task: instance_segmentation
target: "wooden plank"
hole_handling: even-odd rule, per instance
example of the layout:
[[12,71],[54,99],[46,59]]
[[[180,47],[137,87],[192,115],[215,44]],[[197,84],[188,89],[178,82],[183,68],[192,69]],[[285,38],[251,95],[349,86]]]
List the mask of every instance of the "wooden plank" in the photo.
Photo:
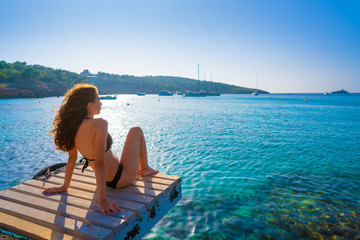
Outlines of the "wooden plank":
[[[159,179],[169,180],[171,181],[175,181],[175,185],[181,183],[181,177],[177,176],[162,174],[163,173],[159,173],[149,176],[145,176],[147,177],[151,177]],[[82,174],[82,165],[78,165],[77,167],[76,165],[74,172],[75,174],[82,175],[90,177],[95,177],[95,174],[91,167],[88,167]],[[136,177],[140,179],[143,176],[139,175]]]
[[32,239],[39,239],[44,240],[51,239],[74,240],[78,240],[80,239],[69,235],[41,225],[24,220],[6,213],[0,212],[0,228],[6,231],[12,232],[24,237]]
[[[114,189],[116,194],[113,194],[114,192],[109,189],[111,188],[107,188],[107,194],[110,196],[115,197],[118,195],[118,191],[121,190],[132,193],[146,196],[155,198],[157,200],[162,199],[163,195],[162,191],[144,188],[140,187],[130,186],[120,189]],[[96,186],[89,184],[81,183],[74,181],[73,180],[70,184],[71,187],[76,188],[80,190],[84,190],[86,191],[93,192],[96,190]],[[46,181],[53,183],[62,184],[64,180],[60,178],[56,178],[56,176],[52,176],[51,178]]]
[[94,172],[90,166],[82,172],[82,165],[78,165],[80,166],[75,166],[74,173],[88,176],[93,177],[95,177],[95,173]]
[[[114,194],[109,194],[108,192],[107,197],[110,201],[114,202],[119,205],[124,213],[127,212],[123,210],[128,210],[133,211],[138,217],[141,213],[142,215],[146,210],[145,204],[129,201],[113,197]],[[97,196],[96,191],[84,191],[76,189],[72,189],[71,185],[67,190],[67,194],[70,195],[81,198],[87,199],[96,203],[92,204],[90,204],[90,206],[93,210],[100,211],[97,206]],[[36,186],[37,186],[45,184],[41,181],[35,180],[31,180],[24,182],[25,185]],[[59,182],[55,182],[53,181],[51,182],[46,182],[46,187],[43,188],[58,186]],[[132,217],[128,215],[130,214],[130,212],[128,212],[126,217]],[[54,194],[49,194],[48,197],[52,196]],[[51,179],[55,179],[53,176]],[[61,194],[66,194],[66,192],[65,192]],[[62,180],[59,181],[62,182]],[[85,194],[82,193],[85,192]]]
[[[48,181],[32,180],[27,180],[29,181],[25,181],[23,184],[31,186],[38,187],[42,189],[41,192],[47,188],[54,187],[58,187],[64,183],[53,183]],[[94,197],[94,192],[85,191],[74,188],[72,188],[71,186],[67,189],[66,193],[70,195],[76,196],[80,198],[89,199],[93,199]]]
[[125,188],[122,189],[127,192],[132,193],[143,195],[150,197],[152,197],[156,199],[156,201],[158,201],[164,197],[162,196],[164,196],[162,191],[146,188],[135,186],[129,186]]
[[[169,182],[171,183],[167,185],[156,184],[148,182],[138,181],[134,181],[131,185],[147,188],[153,189],[165,192],[171,190],[167,187],[174,183],[173,181]],[[77,181],[82,183],[96,185],[96,181],[95,177],[82,176],[80,175],[73,174],[72,180]],[[65,178],[65,174],[66,173],[62,172],[55,175],[53,176],[59,177],[64,179]],[[169,180],[164,180],[167,181]]]
[[[169,190],[169,189],[163,187],[160,185],[165,185],[170,187],[173,188],[175,183],[175,186],[179,183],[181,182],[181,177],[176,176],[172,176],[164,174],[156,173],[158,174],[143,177],[139,175],[137,175],[136,180],[138,180],[138,181],[134,181],[132,185],[143,187],[147,187],[153,189],[163,191],[165,195]],[[82,176],[81,178],[75,177],[75,178],[80,181],[85,181],[83,182],[89,181],[94,184],[96,184],[95,175],[92,169],[88,167],[82,174],[82,167],[80,166],[76,166],[74,170],[74,176]],[[154,184],[150,185],[146,183],[145,182],[150,182]],[[65,177],[65,176],[64,172],[63,174],[58,174],[61,176]],[[139,185],[139,181],[141,181],[145,183]],[[88,180],[90,176],[94,180]]]
[[136,179],[140,181],[148,182],[157,184],[162,185],[168,186],[172,188],[174,185],[175,187],[175,181],[161,178],[158,178],[154,176],[148,176],[142,177],[139,175],[137,175]]
[[19,204],[2,199],[0,199],[0,211],[25,220],[53,229],[57,231],[72,235],[79,238],[90,239],[113,239],[113,233],[111,230],[92,225],[81,221],[58,215]]
[[[126,200],[118,198],[117,197],[119,194],[119,192],[108,192],[107,190],[107,198],[112,201],[119,205],[122,208],[135,211],[137,216],[141,216],[140,215],[145,213],[146,209],[146,208],[145,204],[143,204]],[[74,181],[72,181],[70,185],[72,187],[78,187],[83,189],[84,190],[89,191],[93,193],[93,199],[91,200],[97,201],[96,186],[96,185],[81,183]],[[55,175],[48,179],[48,182],[63,184],[63,179]]]
[[[127,209],[139,211],[141,212],[143,207],[144,208],[145,208],[145,204],[139,203],[118,198],[119,194],[119,191],[115,192],[110,190],[110,188],[106,188],[107,195],[107,199],[108,198],[114,201],[122,207]],[[94,193],[96,192],[96,185],[77,182],[76,179],[73,179],[70,185],[74,187],[78,186],[82,186],[84,190],[93,192]],[[64,179],[55,175],[48,180],[50,182],[58,183],[62,184],[64,181]],[[97,200],[97,194],[94,194],[92,199]]]
[[63,216],[68,217],[79,220],[83,222],[102,227],[110,229],[116,234],[122,230],[124,230],[126,226],[126,223],[124,219],[112,217],[113,216],[105,216],[100,213],[89,211],[59,202],[51,201],[47,199],[35,197],[30,195],[8,190],[0,191],[0,198],[3,199],[41,210],[54,213],[54,214]]
[[[59,194],[60,195],[66,195],[73,196],[79,199],[83,199],[92,201],[97,198],[96,197],[96,193],[94,192],[89,192],[76,189],[74,189],[70,187],[67,191]],[[41,181],[35,180],[29,180],[25,182],[22,184],[28,186],[32,187],[36,187],[41,188],[40,193],[45,189],[49,187],[55,187],[60,185],[48,182],[45,183]],[[131,218],[135,213],[134,211],[123,209],[124,217],[125,218]],[[56,194],[50,194],[45,197],[50,198],[53,196],[58,195]],[[97,207],[97,204],[95,204],[93,209],[99,211]],[[15,189],[19,188],[22,185],[18,185],[13,187]],[[94,206],[89,204],[84,206]],[[40,194],[44,196],[46,195]],[[83,205],[85,204],[81,204],[81,206]],[[36,193],[39,194],[39,192]]]
[[135,186],[146,188],[162,191],[163,191],[164,194],[171,190],[169,186],[154,183],[141,181],[137,180],[134,180],[132,184],[130,185]]
[[[95,176],[93,177],[88,176],[84,175],[77,174],[73,174],[72,179],[73,180],[74,180],[84,183],[89,184],[96,185],[96,180]],[[63,172],[61,172],[53,176],[62,177],[60,178],[65,178],[65,173]]]
[[[142,203],[147,205],[147,209],[152,207],[155,203],[155,199],[151,197],[149,197],[142,195],[130,193],[126,192],[121,189],[117,189],[107,188],[107,195],[122,199],[124,199],[135,202]],[[70,187],[67,191],[68,194],[80,197],[86,199],[93,199],[94,191],[90,192],[76,189],[71,186]],[[59,186],[58,184],[36,180],[29,180],[23,183],[26,184],[38,187],[44,188]],[[60,183],[59,184],[64,184],[62,183],[64,182]]]
[[[21,192],[27,194],[52,200],[59,202],[61,202],[79,207],[92,211],[100,213],[97,203],[87,199],[79,198],[68,193],[68,191],[72,192],[74,191],[79,191],[70,189],[66,192],[46,195],[44,195],[41,192],[46,188],[39,188],[31,185],[21,184],[11,188],[11,190]],[[128,222],[135,220],[136,216],[136,212],[131,210],[125,209],[121,209],[122,212],[116,215],[112,215],[115,217],[121,218]],[[59,186],[57,185],[48,183],[50,184],[46,187]],[[39,181],[31,180],[37,182]]]
[[163,173],[159,173],[149,176],[152,177],[161,178],[171,180],[176,182],[176,186],[179,183],[181,183],[181,177],[177,176],[162,174]]

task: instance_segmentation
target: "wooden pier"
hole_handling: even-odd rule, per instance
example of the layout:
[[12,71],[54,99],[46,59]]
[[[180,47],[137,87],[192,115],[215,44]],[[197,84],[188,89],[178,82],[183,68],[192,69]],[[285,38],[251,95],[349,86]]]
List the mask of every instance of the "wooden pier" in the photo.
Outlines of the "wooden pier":
[[61,171],[44,180],[29,180],[8,190],[0,191],[0,229],[8,231],[32,239],[139,239],[149,232],[152,227],[181,199],[181,178],[160,173],[145,177],[138,176],[130,186],[122,189],[115,189],[107,188],[107,196],[109,200],[118,204],[123,212],[112,216],[104,216],[97,207],[96,181],[94,172],[88,168],[81,174],[81,167],[76,165],[70,186],[66,192],[57,194],[45,195],[41,193],[45,188],[61,185],[64,181],[65,172]]

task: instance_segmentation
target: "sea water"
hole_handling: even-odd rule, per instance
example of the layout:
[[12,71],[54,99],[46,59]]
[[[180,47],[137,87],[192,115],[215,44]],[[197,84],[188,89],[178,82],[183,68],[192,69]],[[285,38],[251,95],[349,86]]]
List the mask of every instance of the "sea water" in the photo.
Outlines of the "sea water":
[[[118,95],[118,100],[104,100],[100,117],[109,121],[109,131],[114,138],[113,151],[120,156],[128,130],[133,126],[140,126],[145,134],[150,165],[161,172],[182,177],[182,199],[144,238],[149,239],[324,239],[336,238],[341,239],[360,238],[360,95],[326,96],[319,94],[273,94],[256,96],[246,95],[222,95],[218,97],[194,98],[173,97]],[[54,97],[41,99],[18,99],[0,100],[0,190],[9,188],[30,179],[41,168],[55,163],[66,162],[67,155],[55,150],[49,131],[57,108],[63,99]]]

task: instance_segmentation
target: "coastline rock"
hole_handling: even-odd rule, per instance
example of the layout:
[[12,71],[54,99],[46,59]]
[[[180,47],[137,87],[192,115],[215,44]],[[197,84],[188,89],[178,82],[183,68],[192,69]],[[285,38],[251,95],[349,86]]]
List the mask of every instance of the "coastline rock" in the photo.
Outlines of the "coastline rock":
[[34,97],[34,93],[31,91],[27,89],[19,89],[19,96],[27,98],[31,98]]
[[59,84],[49,83],[48,84],[44,83],[39,83],[38,85],[34,84],[27,83],[15,82],[16,83],[11,83],[0,85],[0,98],[38,98],[54,96],[58,96],[62,95],[67,91],[66,87],[63,86]]
[[19,90],[16,88],[10,88],[6,85],[1,87],[0,88],[0,98],[5,98],[18,97],[19,95]]

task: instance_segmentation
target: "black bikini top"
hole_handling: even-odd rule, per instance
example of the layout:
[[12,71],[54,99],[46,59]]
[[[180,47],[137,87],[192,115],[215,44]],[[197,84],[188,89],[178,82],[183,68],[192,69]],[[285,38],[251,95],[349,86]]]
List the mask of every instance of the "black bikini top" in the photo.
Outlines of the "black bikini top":
[[[111,136],[108,132],[107,139],[106,149],[105,152],[106,152],[111,148],[113,141]],[[89,163],[89,161],[93,161],[96,159],[87,159],[86,157],[82,157],[84,158],[80,159],[80,164],[84,159],[85,161],[85,163],[82,169],[82,172],[84,172],[84,170],[88,167]]]
[[113,141],[111,136],[108,132],[107,139],[107,143],[105,152],[106,152],[111,148]]

